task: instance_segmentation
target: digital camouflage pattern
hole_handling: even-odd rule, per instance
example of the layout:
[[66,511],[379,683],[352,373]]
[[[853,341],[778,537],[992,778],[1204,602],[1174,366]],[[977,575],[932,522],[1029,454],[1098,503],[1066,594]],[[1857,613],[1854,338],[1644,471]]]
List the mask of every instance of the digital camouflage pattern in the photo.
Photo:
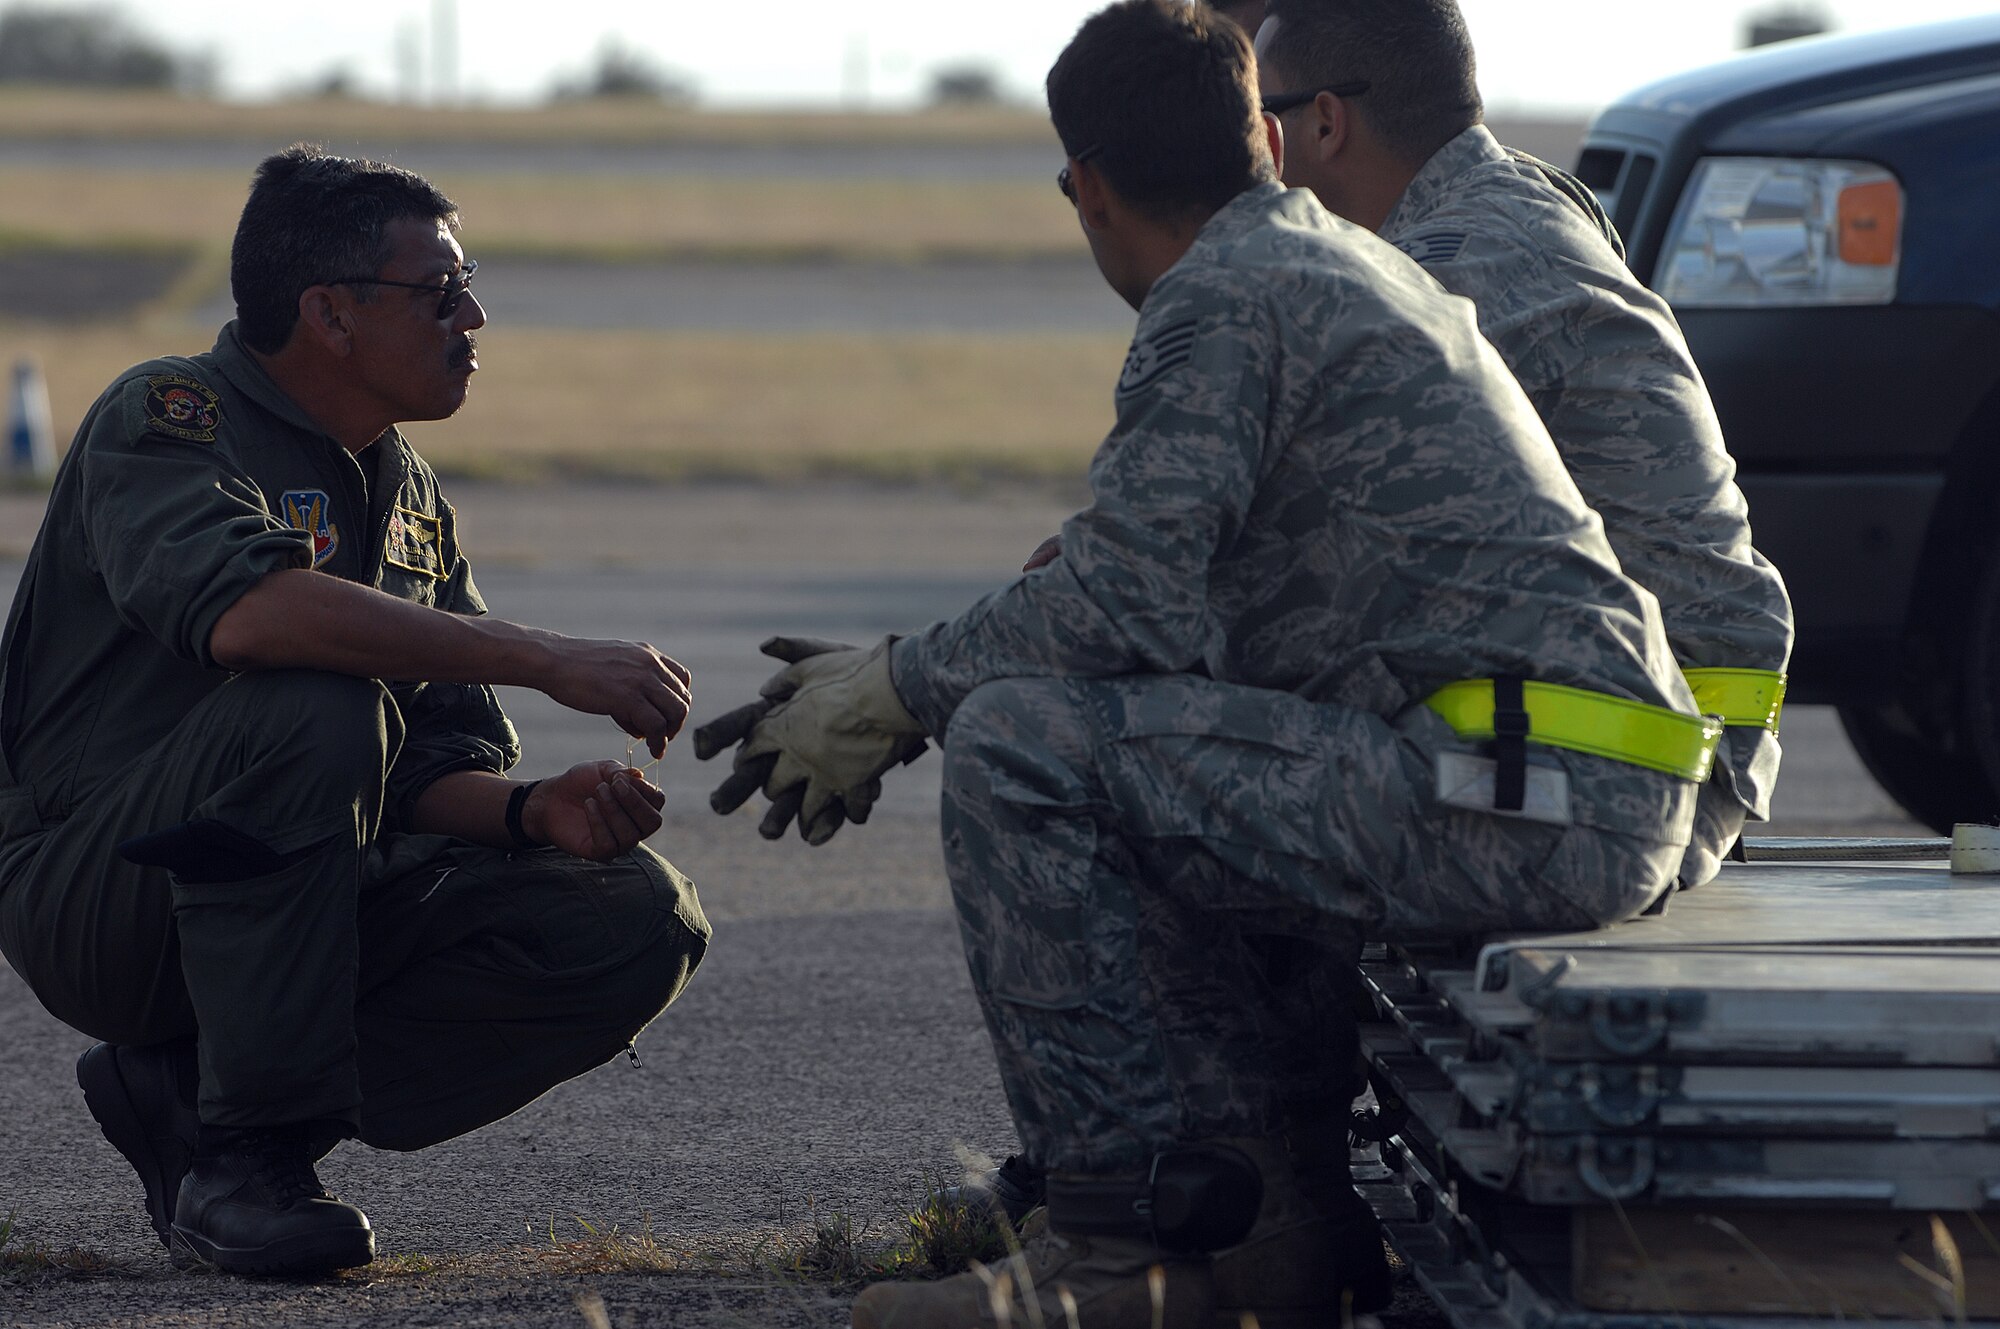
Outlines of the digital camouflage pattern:
[[1597,517],[1583,502],[1525,397],[1475,327],[1470,306],[1446,295],[1413,262],[1321,208],[1311,195],[1267,184],[1247,192],[1217,214],[1147,298],[1116,399],[1117,421],[1090,464],[1091,504],[1064,524],[1060,559],[895,647],[894,676],[909,710],[935,734],[976,685],[1002,677],[1192,672],[1391,716],[1454,680],[1509,672],[1691,712],[1694,706],[1667,647],[1654,603],[1620,573]]
[[1679,861],[1693,786],[1582,754],[1547,750],[1581,792],[1601,781],[1619,795],[1588,794],[1599,822],[1624,821],[1632,834],[1582,825],[1564,828],[1437,805],[1430,754],[1456,744],[1444,723],[1423,707],[1389,719],[1350,707],[1309,703],[1292,694],[1179,675],[1096,679],[1022,678],[983,685],[961,706],[945,743],[943,822],[946,859],[975,990],[980,996],[1026,1156],[1043,1166],[1096,1174],[1132,1171],[1173,1141],[1275,1134],[1287,1105],[1330,1098],[1342,1071],[1322,1054],[1335,1037],[1321,1024],[1315,1056],[1300,1053],[1298,1007],[1259,961],[1262,937],[1309,944],[1334,959],[1352,954],[1359,935],[1408,937],[1590,927],[1633,914],[1670,881]]
[[1437,806],[1431,772],[1435,752],[1463,746],[1420,701],[1448,681],[1509,672],[1694,712],[1650,598],[1626,579],[1524,396],[1476,330],[1471,311],[1395,250],[1326,213],[1309,194],[1264,185],[1221,210],[1147,298],[1117,397],[1118,421],[1091,464],[1092,504],[1065,524],[1060,559],[893,648],[895,682],[910,711],[944,742],[946,854],[972,969],[1030,1159],[1093,1173],[1131,1168],[1170,1140],[1265,1133],[1288,1095],[1254,948],[1217,944],[1230,933],[1308,938],[1336,949],[1358,929],[1392,937],[1606,922],[1636,913],[1670,882],[1687,840],[1694,787],[1627,764],[1539,748],[1535,758],[1571,772],[1575,825],[1566,828]]
[[[1624,571],[1658,597],[1670,644],[1682,668],[1723,667],[1785,670],[1794,638],[1789,600],[1779,572],[1752,547],[1747,509],[1710,400],[1668,305],[1634,278],[1587,189],[1547,164],[1505,148],[1482,126],[1474,126],[1440,149],[1413,180],[1379,232],[1452,291],[1474,301],[1480,329],[1505,359],[1543,420],[1586,501],[1599,513]],[[1682,879],[1707,881],[1748,816],[1766,820],[1781,755],[1777,737],[1757,728],[1731,727],[1720,747]]]

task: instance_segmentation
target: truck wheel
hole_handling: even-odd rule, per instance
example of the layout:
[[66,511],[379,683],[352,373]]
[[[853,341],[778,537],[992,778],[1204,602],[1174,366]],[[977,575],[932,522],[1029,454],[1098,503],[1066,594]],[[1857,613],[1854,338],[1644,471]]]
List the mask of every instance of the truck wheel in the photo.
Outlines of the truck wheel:
[[1865,768],[1912,817],[1946,836],[1959,821],[1990,821],[2000,816],[2000,794],[1979,755],[1969,749],[1979,745],[1954,740],[1960,736],[1931,731],[1897,700],[1884,703],[1846,703],[1837,709],[1845,730]]

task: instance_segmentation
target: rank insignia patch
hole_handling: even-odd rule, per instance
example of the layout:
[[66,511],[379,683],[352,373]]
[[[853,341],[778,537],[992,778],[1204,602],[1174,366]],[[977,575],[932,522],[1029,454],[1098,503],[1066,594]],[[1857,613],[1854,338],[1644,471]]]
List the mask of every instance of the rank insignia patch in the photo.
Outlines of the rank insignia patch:
[[178,375],[158,375],[149,378],[144,407],[148,428],[184,440],[207,443],[215,442],[215,430],[221,418],[217,394],[198,381]]
[[384,562],[440,580],[444,577],[440,519],[407,508],[397,507],[391,513],[384,548]]
[[288,526],[311,534],[313,545],[313,568],[318,568],[330,559],[339,546],[340,533],[330,516],[331,503],[328,494],[319,490],[294,490],[283,493],[281,503],[284,519]]
[[1470,238],[1467,232],[1435,232],[1429,234],[1411,237],[1398,237],[1393,244],[1419,264],[1454,262]]
[[1191,358],[1196,338],[1197,321],[1190,319],[1173,324],[1154,333],[1143,342],[1135,343],[1128,354],[1117,388],[1117,394],[1123,395],[1139,391],[1155,382]]

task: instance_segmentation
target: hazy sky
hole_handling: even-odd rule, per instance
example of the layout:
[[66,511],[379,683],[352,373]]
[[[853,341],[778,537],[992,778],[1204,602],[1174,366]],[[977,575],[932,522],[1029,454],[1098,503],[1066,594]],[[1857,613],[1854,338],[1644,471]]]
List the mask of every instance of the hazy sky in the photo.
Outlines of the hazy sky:
[[[1099,6],[1097,0],[880,0],[848,5],[802,0],[702,4],[593,0],[349,0],[336,4],[274,4],[267,0],[151,0],[122,7],[143,30],[177,47],[215,51],[230,96],[268,97],[342,66],[367,91],[389,95],[407,87],[414,74],[428,90],[435,73],[431,36],[439,13],[456,13],[459,88],[469,96],[520,101],[541,96],[555,76],[586,71],[603,41],[614,39],[692,77],[708,104],[831,103],[862,98],[877,106],[907,105],[921,96],[931,69],[944,64],[979,61],[995,68],[1011,91],[1039,101],[1040,78],[1082,18]],[[1479,50],[1482,85],[1489,103],[1501,108],[1598,106],[1641,82],[1725,56],[1738,45],[1743,12],[1758,7],[1739,0],[1461,0]],[[1824,6],[1841,30],[1859,31],[1992,11],[1995,0],[1830,0]],[[101,8],[104,0],[32,0],[44,7]]]

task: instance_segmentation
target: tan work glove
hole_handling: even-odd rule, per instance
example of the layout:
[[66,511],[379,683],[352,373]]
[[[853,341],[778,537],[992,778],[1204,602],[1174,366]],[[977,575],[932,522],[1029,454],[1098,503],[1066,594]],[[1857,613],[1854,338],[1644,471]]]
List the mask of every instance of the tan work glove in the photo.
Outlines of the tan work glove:
[[778,839],[795,817],[808,844],[825,844],[845,821],[865,822],[880,792],[880,776],[892,766],[913,760],[926,749],[923,727],[908,713],[894,687],[889,661],[890,638],[866,649],[835,642],[777,637],[762,644],[763,653],[791,663],[762,687],[764,699],[720,717],[696,730],[696,757],[706,760],[734,741],[738,746],[732,775],[711,794],[711,807],[719,813],[732,812],[760,786],[772,804],[759,828],[765,838]]

